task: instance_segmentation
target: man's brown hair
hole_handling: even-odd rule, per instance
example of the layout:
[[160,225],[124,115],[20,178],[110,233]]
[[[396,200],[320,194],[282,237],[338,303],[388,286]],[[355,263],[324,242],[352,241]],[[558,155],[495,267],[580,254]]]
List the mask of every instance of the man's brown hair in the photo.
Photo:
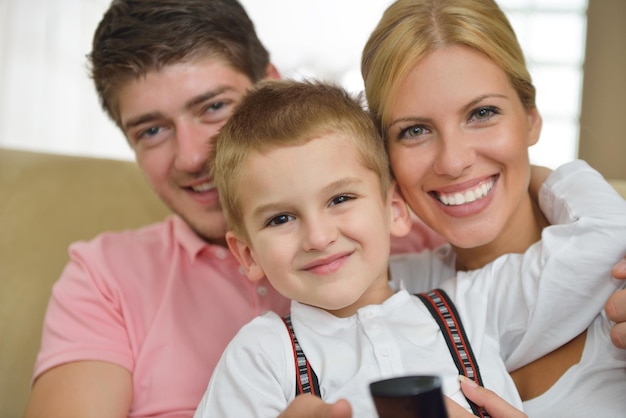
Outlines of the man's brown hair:
[[235,0],[113,0],[95,31],[91,52],[88,56],[91,72],[102,107],[115,122],[120,125],[117,97],[120,87],[127,82],[143,76],[150,71],[158,70],[165,66],[204,57],[216,57],[248,77],[254,83],[263,78],[269,63],[269,54],[258,38],[253,24],[243,7]]

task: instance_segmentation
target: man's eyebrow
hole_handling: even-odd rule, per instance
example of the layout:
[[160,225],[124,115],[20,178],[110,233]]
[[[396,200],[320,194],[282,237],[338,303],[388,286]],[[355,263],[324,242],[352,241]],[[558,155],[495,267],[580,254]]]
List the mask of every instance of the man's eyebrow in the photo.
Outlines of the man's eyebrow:
[[[217,88],[196,96],[187,101],[184,105],[185,109],[190,109],[202,103],[228,91],[234,90],[234,88],[229,86],[222,86]],[[150,112],[130,119],[123,124],[124,130],[126,130],[151,121],[156,120],[162,117],[161,112]]]
[[192,108],[202,103],[228,91],[236,90],[230,86],[221,86],[217,88],[212,90],[211,90],[199,95],[192,98],[185,103],[185,108],[188,109]]

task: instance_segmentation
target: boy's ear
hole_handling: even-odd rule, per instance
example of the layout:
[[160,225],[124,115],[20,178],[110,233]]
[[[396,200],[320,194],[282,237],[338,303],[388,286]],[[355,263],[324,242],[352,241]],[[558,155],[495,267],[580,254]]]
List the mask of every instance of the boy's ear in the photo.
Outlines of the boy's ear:
[[412,221],[408,206],[395,182],[390,189],[390,194],[389,198],[391,201],[391,223],[390,232],[392,236],[399,237],[405,236],[410,232],[412,225]]
[[229,248],[244,270],[245,273],[249,280],[254,281],[258,281],[265,277],[265,273],[261,267],[256,261],[254,251],[247,242],[236,235],[231,231],[226,232],[226,241]]

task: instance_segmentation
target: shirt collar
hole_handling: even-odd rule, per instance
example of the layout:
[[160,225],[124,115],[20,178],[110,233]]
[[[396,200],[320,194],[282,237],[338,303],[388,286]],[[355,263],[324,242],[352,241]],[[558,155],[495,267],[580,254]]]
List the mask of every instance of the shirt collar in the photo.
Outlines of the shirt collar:
[[195,260],[200,253],[201,252],[206,249],[210,249],[212,253],[217,253],[219,257],[222,254],[224,258],[231,254],[230,253],[229,249],[219,245],[209,243],[198,236],[188,224],[179,216],[175,214],[171,216],[173,225],[174,236],[179,243],[187,253],[191,260]]

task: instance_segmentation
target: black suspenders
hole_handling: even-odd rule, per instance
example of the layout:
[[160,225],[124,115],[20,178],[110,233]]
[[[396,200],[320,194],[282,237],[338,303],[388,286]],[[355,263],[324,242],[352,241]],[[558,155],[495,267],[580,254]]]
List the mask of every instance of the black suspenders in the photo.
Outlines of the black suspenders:
[[[416,294],[425,305],[438,323],[459,373],[471,379],[481,386],[483,385],[478,366],[458,313],[453,303],[447,294],[442,289],[436,289],[426,293]],[[282,318],[291,338],[297,374],[296,379],[296,396],[305,393],[310,393],[316,396],[321,397],[317,375],[311,367],[298,342],[289,315]],[[489,418],[488,413],[467,399],[475,415],[484,418]]]
[[295,335],[291,321],[290,315],[286,315],[283,319],[291,338],[292,346],[294,353],[294,357],[297,374],[296,385],[296,396],[305,393],[309,393],[321,398],[321,397],[317,375],[311,367],[306,357],[303,352]]
[[[478,385],[483,386],[482,380],[477,362],[457,311],[454,304],[445,291],[441,289],[436,289],[426,293],[416,294],[428,309],[437,322],[447,343],[450,352],[460,374],[465,376],[474,381]],[[468,399],[466,398],[475,415],[480,417],[489,418],[487,412]]]

